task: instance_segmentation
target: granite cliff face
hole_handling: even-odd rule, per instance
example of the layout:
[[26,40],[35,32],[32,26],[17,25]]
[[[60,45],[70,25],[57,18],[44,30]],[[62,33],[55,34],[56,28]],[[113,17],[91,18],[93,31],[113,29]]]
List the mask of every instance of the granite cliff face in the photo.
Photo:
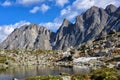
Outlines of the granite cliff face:
[[62,24],[59,29],[58,29],[56,33],[54,33],[46,29],[46,28],[31,24],[31,25],[22,26],[22,27],[14,31],[10,34],[6,40],[1,43],[0,48],[9,49],[14,49],[18,48],[27,49],[31,48],[40,49],[65,49],[72,46],[74,47],[79,45],[82,43],[86,42],[90,40],[92,40],[92,41],[101,36],[105,34],[111,32],[109,31],[114,30],[118,32],[120,31],[120,7],[118,7],[118,8],[113,5],[108,5],[105,9],[96,7],[94,6],[89,9],[84,13],[76,17],[76,21],[74,24],[69,21],[66,19],[65,18]]
[[50,44],[50,40],[49,42],[50,38],[50,34],[51,34],[50,30],[48,30],[44,27],[38,26],[34,24],[29,24],[31,25],[25,25],[20,28],[15,30],[9,35],[7,39],[0,44],[0,48],[9,49],[43,49],[47,50],[48,49],[52,49],[51,45]]
[[[94,6],[89,9],[84,13],[76,17],[76,21],[75,24],[73,24],[66,20],[65,19],[62,25],[58,31],[57,30],[55,42],[55,47],[52,48],[57,49],[65,49],[65,48],[73,46],[74,47],[79,45],[84,42],[86,42],[90,40],[93,40],[105,34],[105,33],[109,33],[112,30],[120,31],[120,7],[118,8],[113,5],[108,5],[106,8],[106,9],[99,8]],[[64,26],[63,24],[69,22],[69,24],[68,24]]]

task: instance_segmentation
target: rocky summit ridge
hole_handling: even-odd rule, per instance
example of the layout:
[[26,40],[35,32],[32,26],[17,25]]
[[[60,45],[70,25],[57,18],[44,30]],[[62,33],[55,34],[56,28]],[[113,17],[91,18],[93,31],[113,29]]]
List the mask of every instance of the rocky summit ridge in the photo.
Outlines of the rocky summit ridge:
[[25,25],[18,29],[16,29],[8,36],[6,40],[5,40],[1,43],[0,48],[9,49],[52,49],[52,46],[51,48],[50,43],[49,39],[50,41],[50,37],[51,33],[50,30],[49,30],[44,27],[39,26],[35,24],[31,24],[29,25]]
[[39,26],[35,24],[25,25],[19,28],[20,29],[15,29],[7,38],[7,39],[3,41],[0,45],[0,49],[41,49],[46,50],[57,49],[62,49],[62,50],[72,46],[73,47],[78,46],[83,43],[90,41],[93,41],[99,37],[104,35],[108,33],[110,33],[110,31],[114,30],[118,32],[120,31],[120,7],[117,8],[117,7],[111,4],[110,3],[105,9],[94,6],[87,10],[87,11],[76,17],[76,21],[74,24],[69,21],[70,20],[64,19],[64,20],[62,24],[59,29],[58,29],[56,33],[53,32],[45,28],[46,27]]

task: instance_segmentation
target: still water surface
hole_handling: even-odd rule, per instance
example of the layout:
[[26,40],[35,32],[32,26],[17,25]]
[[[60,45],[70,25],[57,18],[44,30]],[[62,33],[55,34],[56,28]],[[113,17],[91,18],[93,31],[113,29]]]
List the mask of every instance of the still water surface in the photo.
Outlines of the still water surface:
[[90,69],[86,67],[82,68],[84,67],[78,67],[76,66],[72,67],[68,67],[54,66],[50,67],[52,66],[37,66],[39,65],[35,66],[36,65],[32,66],[18,66],[6,69],[4,72],[0,72],[0,80],[13,80],[11,79],[16,78],[22,80],[23,80],[28,77],[38,76],[43,75],[59,75],[60,73],[64,73],[75,74],[82,73],[83,74],[91,72],[90,71]]

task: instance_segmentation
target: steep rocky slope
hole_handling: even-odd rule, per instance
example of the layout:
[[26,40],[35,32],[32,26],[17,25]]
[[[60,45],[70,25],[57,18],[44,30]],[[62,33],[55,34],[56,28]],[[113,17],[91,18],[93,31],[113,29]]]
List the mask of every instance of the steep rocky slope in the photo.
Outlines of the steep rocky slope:
[[31,25],[26,25],[21,27],[21,28],[15,30],[9,35],[7,39],[0,44],[0,48],[9,49],[37,49],[35,48],[40,49],[47,49],[45,50],[49,49],[53,49],[52,48],[50,44],[50,40],[49,42],[50,38],[51,32],[44,27],[38,26],[34,24],[29,24]]
[[[69,22],[69,24],[65,25],[66,26],[62,25],[60,28],[57,32],[56,35],[55,43],[56,43],[54,48],[57,49],[65,49],[65,48],[73,46],[74,47],[79,45],[84,42],[86,42],[90,40],[93,40],[105,34],[105,33],[109,33],[111,30],[115,29],[116,31],[120,31],[120,7],[118,8],[117,8],[113,5],[108,5],[106,8],[106,9],[99,8],[94,6],[89,9],[84,13],[79,16],[76,17],[76,21],[75,24],[73,24],[68,21],[67,22]],[[63,23],[64,24],[66,21],[65,19]]]
[[76,17],[76,21],[74,24],[69,21],[66,19],[65,18],[62,24],[59,29],[58,29],[56,33],[54,33],[50,31],[45,28],[35,25],[27,25],[23,26],[20,28],[11,33],[6,40],[1,43],[0,46],[1,49],[14,49],[18,48],[27,49],[33,48],[38,49],[65,49],[72,46],[73,47],[78,46],[81,44],[90,40],[92,41],[96,39],[101,36],[106,35],[104,34],[111,32],[109,31],[114,30],[118,32],[120,31],[120,7],[118,7],[118,8],[113,5],[108,5],[105,9],[94,6],[87,10],[87,11]]

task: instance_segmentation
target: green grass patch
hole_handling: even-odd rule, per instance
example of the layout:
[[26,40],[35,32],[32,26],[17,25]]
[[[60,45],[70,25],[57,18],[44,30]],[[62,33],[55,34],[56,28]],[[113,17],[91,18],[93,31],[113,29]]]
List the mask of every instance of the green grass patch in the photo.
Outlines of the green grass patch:
[[27,80],[120,80],[120,71],[114,68],[103,68],[95,70],[88,74],[80,74],[66,75],[52,76],[41,76],[24,79]]
[[92,80],[120,80],[120,76],[119,78],[120,74],[119,73],[120,71],[114,68],[100,68],[102,69],[98,69],[94,71],[90,74]]
[[38,76],[36,77],[24,79],[27,80],[61,80],[63,79],[59,76]]
[[6,69],[2,68],[1,70],[0,68],[0,73],[2,73],[6,71]]
[[6,56],[0,54],[0,63],[5,63],[6,61]]
[[15,62],[15,59],[10,57],[6,57],[5,55],[1,55],[0,53],[0,63],[6,63],[7,59],[8,60]]

